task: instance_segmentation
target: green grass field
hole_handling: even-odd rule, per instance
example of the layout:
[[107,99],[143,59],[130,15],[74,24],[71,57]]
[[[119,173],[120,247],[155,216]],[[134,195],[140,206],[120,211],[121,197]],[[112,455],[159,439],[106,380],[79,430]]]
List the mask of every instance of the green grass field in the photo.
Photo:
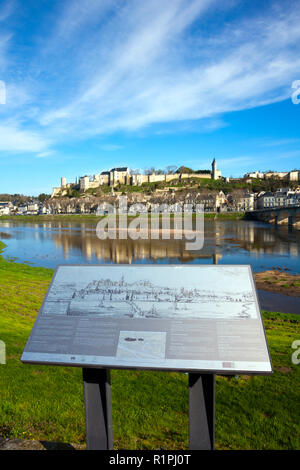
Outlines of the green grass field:
[[[18,215],[4,215],[0,216],[0,221],[25,222],[31,223],[54,222],[84,222],[97,223],[102,217],[98,215],[92,214],[58,214],[56,215]],[[208,213],[208,212],[203,215],[207,219],[230,220],[240,220],[244,218],[244,212],[233,212],[213,213],[215,212]],[[132,215],[127,215],[128,219],[131,219],[137,217]],[[193,218],[195,218],[197,214],[193,214]],[[171,218],[173,218],[173,214],[171,214]],[[150,213],[149,216],[150,219]]]
[[[0,255],[0,339],[6,343],[7,364],[0,364],[0,436],[10,438],[36,439],[46,441],[85,444],[85,426],[83,392],[81,370],[76,368],[25,365],[20,362],[20,357],[54,271],[7,261]],[[274,369],[273,376],[242,376],[230,378],[216,376],[216,449],[300,449],[300,408],[299,403],[300,365],[293,365],[291,361],[292,350],[291,345],[294,340],[300,340],[300,316],[264,312],[264,321]],[[119,371],[113,370],[111,374],[112,389],[114,437],[115,449],[188,449],[188,399],[187,374],[138,371]],[[0,241],[0,249],[5,246]]]

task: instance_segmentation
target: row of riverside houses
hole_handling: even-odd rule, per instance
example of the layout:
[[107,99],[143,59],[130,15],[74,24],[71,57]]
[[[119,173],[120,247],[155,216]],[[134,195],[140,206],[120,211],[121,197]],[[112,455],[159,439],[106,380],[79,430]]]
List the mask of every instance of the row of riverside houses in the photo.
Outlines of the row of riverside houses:
[[292,190],[288,188],[279,188],[275,193],[269,192],[264,192],[259,194],[257,198],[257,209],[271,208],[275,207],[279,207],[300,206],[300,189]]
[[46,214],[50,214],[50,212],[44,204],[39,201],[32,201],[25,203],[19,205],[12,202],[8,202],[0,202],[0,216],[7,215],[33,215]]
[[[294,190],[287,188],[280,188],[276,193],[266,192],[255,193],[240,189],[233,191],[226,195],[221,191],[211,190],[202,191],[192,190],[181,191],[157,190],[151,195],[140,193],[130,193],[127,195],[128,213],[139,212],[150,212],[154,208],[159,212],[165,212],[169,211],[174,212],[182,211],[187,203],[195,212],[197,204],[204,206],[204,212],[240,212],[251,211],[258,209],[281,207],[300,206],[300,187]],[[73,198],[61,197],[63,198],[48,199],[43,203],[33,200],[28,203],[17,206],[10,202],[0,202],[0,215],[10,215],[69,214],[91,213],[98,214],[109,212],[108,208],[114,207],[113,213],[118,207],[119,198],[125,196],[120,192],[116,192],[112,189],[111,194],[99,197],[87,195],[83,197]]]

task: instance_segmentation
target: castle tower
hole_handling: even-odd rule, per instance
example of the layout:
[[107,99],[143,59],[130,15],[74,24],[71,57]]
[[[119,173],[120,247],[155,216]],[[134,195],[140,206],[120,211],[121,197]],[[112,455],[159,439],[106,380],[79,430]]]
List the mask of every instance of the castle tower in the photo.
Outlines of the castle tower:
[[80,186],[80,190],[81,192],[85,192],[85,191],[90,188],[89,187],[90,180],[89,176],[83,176],[85,177],[80,177],[80,182],[79,180]]
[[215,158],[214,158],[212,162],[212,179],[215,179],[213,180],[217,179],[217,166]]
[[67,184],[66,178],[64,177],[62,177],[61,180],[61,188],[65,188]]
[[211,178],[215,180],[219,179],[223,176],[221,176],[221,171],[217,169],[217,166],[215,158],[212,163],[212,167]]

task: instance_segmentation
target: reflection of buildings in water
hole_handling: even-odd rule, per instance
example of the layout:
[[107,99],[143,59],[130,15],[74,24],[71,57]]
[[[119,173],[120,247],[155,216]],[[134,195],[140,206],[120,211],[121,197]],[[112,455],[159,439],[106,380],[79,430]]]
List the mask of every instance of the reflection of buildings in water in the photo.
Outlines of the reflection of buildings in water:
[[291,243],[289,246],[289,252],[292,257],[296,257],[299,256],[299,244],[295,243]]
[[96,236],[94,230],[88,227],[78,224],[75,231],[73,224],[69,227],[64,226],[60,228],[56,226],[57,231],[51,234],[57,247],[62,247],[65,259],[69,259],[70,251],[78,250],[88,261],[95,257],[99,260],[103,260],[118,263],[131,263],[137,260],[150,260],[178,259],[182,262],[191,262],[196,259],[206,259],[216,264],[222,257],[222,251],[233,243],[247,251],[257,255],[274,254],[284,255],[288,254],[293,257],[300,256],[300,244],[286,239],[286,234],[272,228],[259,226],[251,222],[226,224],[222,221],[217,221],[212,224],[207,224],[205,228],[205,236],[204,249],[197,251],[186,251],[185,246],[186,240],[176,240],[172,238],[168,240],[147,240],[133,240],[129,238],[125,240],[115,239],[99,240]]
[[183,262],[189,262],[195,259],[206,259],[211,260],[215,265],[222,258],[222,254],[211,251],[205,253],[204,249],[200,251],[187,251],[185,248],[185,240],[176,240],[172,239],[168,240],[132,240],[129,238],[125,240],[111,239],[101,240],[97,238],[93,232],[77,232],[76,235],[64,232],[55,233],[53,236],[54,242],[56,247],[62,247],[65,259],[68,259],[71,250],[77,250],[81,252],[83,256],[89,260],[94,256],[99,260],[110,261],[116,263],[131,263],[137,260],[149,259],[153,260],[166,259],[179,259]]
[[57,248],[62,247],[65,260],[69,258],[69,248],[70,244],[68,238],[70,237],[66,236],[62,236],[57,234],[55,234],[53,238],[55,247]]
[[252,224],[247,225],[247,224],[243,225],[238,225],[236,229],[236,233],[239,239],[245,242],[251,243],[255,243],[256,239],[255,228]]
[[[260,223],[247,221],[205,221],[205,237],[203,250],[187,251],[185,247],[186,240],[162,240],[160,236],[159,240],[118,240],[99,240],[96,236],[94,226],[88,223],[75,222],[44,222],[40,224],[30,224],[30,227],[36,229],[33,237],[54,242],[55,246],[63,250],[64,257],[67,261],[72,254],[82,255],[87,261],[95,258],[99,260],[120,263],[131,263],[140,260],[163,260],[167,258],[184,262],[191,262],[197,259],[207,260],[207,263],[217,263],[224,253],[232,250],[243,249],[257,256],[268,254],[272,255],[277,254],[297,258],[300,254],[300,231],[289,232],[286,226],[276,228],[267,226]],[[24,238],[25,234],[20,228],[20,224],[9,222],[3,222],[0,227],[6,228],[18,228],[14,235],[18,238]]]
[[214,253],[216,254],[213,254],[213,264],[218,264],[218,262],[222,259],[222,255],[218,253]]
[[256,226],[250,222],[246,222],[245,224],[237,225],[235,231],[236,237],[236,241],[241,247],[250,252],[258,254],[268,254],[289,255],[293,257],[299,256],[300,252],[300,243],[292,242],[287,239],[287,234],[282,228],[278,229],[271,227]]

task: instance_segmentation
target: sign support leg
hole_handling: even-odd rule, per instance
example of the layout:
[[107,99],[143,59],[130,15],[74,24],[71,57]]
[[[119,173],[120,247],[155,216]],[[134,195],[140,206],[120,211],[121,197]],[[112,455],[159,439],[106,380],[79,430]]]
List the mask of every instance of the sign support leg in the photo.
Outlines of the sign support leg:
[[215,374],[209,374],[189,373],[189,448],[192,450],[214,450],[214,431],[215,409]]
[[112,416],[111,389],[110,386],[110,372],[106,369],[83,368],[83,379],[85,406],[86,426],[86,434],[87,450],[113,450]]

